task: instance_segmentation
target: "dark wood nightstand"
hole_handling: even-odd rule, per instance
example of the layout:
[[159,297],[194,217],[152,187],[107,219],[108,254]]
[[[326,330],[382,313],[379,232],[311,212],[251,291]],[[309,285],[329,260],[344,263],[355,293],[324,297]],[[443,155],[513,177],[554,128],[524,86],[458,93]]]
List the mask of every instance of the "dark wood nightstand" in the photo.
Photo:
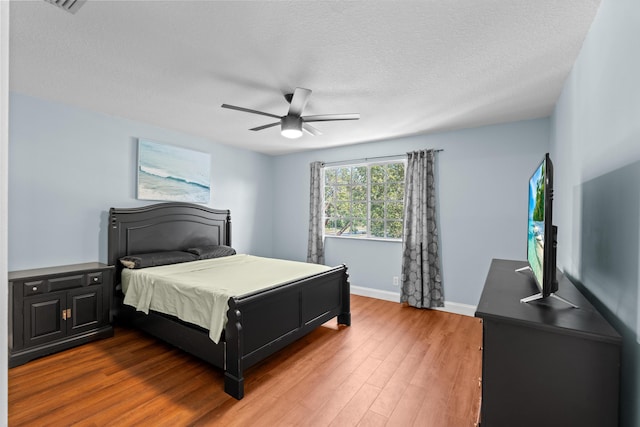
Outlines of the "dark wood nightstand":
[[31,360],[95,340],[113,336],[110,314],[114,268],[105,264],[95,262],[80,264],[9,272],[9,367],[21,365]]

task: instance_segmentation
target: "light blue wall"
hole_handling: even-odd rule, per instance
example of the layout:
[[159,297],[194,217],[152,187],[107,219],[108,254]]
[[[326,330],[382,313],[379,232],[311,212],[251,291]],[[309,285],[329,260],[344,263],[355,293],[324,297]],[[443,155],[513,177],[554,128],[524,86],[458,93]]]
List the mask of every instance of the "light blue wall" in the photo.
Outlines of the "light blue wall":
[[[417,149],[432,147],[445,149],[438,154],[437,175],[440,192],[440,227],[445,295],[446,301],[473,305],[477,304],[491,258],[525,259],[527,181],[532,170],[548,149],[549,119],[542,119],[422,136],[272,157],[230,147],[185,134],[13,93],[11,97],[9,196],[9,270],[15,270],[98,260],[106,261],[107,234],[106,227],[108,207],[140,206],[151,202],[135,200],[136,138],[140,137],[212,153],[212,200],[209,206],[232,209],[234,246],[241,252],[298,260],[306,259],[309,179],[309,163],[314,160],[332,161],[398,154]],[[327,264],[348,264],[352,285],[397,293],[391,278],[400,275],[401,244],[397,242],[357,241],[333,238],[326,241]]]
[[[491,258],[526,259],[526,218],[528,183],[530,175],[549,147],[549,119],[533,120],[430,135],[417,136],[345,147],[298,153],[274,158],[274,256],[298,260],[306,259],[308,229],[309,179],[309,163],[316,160],[327,162],[402,154],[414,150],[426,148],[439,148],[445,150],[437,155],[437,180],[439,184],[440,212],[440,232],[442,244],[443,279],[446,301],[474,305],[478,302]],[[401,243],[326,238],[326,260],[328,264],[348,264],[351,284],[397,293],[399,289],[392,286],[392,277],[400,275]]]
[[621,427],[640,427],[640,108],[640,57],[637,50],[640,37],[640,2],[636,0],[603,0],[580,54],[567,81],[552,118],[552,153],[556,168],[555,205],[554,216],[559,227],[558,265],[572,276],[623,337],[623,352],[621,374]]
[[234,148],[190,135],[13,93],[10,97],[9,176],[9,270],[13,270],[96,261],[107,262],[107,215],[110,207],[135,207],[154,202],[135,200],[136,182],[137,138],[141,137],[182,147],[211,153],[212,207],[232,210],[233,244],[239,251],[260,255],[271,255],[272,245],[272,208],[271,157],[253,152]]

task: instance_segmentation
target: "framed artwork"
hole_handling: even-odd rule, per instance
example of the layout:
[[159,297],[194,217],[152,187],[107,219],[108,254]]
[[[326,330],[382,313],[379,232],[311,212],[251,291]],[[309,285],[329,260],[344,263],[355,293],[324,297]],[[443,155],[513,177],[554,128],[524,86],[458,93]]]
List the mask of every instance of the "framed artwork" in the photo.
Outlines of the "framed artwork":
[[210,203],[210,154],[156,142],[144,139],[138,139],[137,197],[142,200],[171,201],[206,203]]

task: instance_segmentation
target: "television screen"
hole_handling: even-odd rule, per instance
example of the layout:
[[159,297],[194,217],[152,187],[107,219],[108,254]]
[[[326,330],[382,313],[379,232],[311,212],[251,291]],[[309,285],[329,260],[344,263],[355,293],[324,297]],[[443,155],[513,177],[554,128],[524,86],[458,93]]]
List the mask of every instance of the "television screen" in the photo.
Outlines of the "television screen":
[[517,269],[519,272],[529,268],[533,273],[534,279],[540,293],[520,300],[523,302],[529,302],[539,300],[551,296],[577,309],[578,306],[554,293],[558,290],[558,282],[556,276],[556,249],[557,227],[552,224],[553,182],[553,165],[548,153],[535,170],[529,180],[527,254],[528,268]]
[[546,166],[546,157],[534,172],[529,181],[528,223],[527,258],[537,284],[542,293],[544,282],[544,263],[545,259],[544,255],[545,237],[545,188]]

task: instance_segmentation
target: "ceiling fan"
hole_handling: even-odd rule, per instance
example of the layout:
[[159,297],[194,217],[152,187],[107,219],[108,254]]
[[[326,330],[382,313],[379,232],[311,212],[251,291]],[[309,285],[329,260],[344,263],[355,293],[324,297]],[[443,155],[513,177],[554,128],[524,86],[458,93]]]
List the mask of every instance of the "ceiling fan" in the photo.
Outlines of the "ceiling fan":
[[307,123],[311,122],[328,121],[353,120],[358,120],[361,116],[357,113],[316,115],[310,116],[302,116],[302,113],[308,101],[312,91],[308,89],[297,87],[292,94],[286,94],[285,98],[290,105],[289,109],[286,115],[282,116],[251,109],[226,104],[222,104],[221,107],[275,118],[279,119],[279,121],[249,129],[253,131],[257,131],[280,125],[282,136],[289,138],[299,138],[302,134],[303,130],[312,135],[316,136],[322,134],[319,130]]

